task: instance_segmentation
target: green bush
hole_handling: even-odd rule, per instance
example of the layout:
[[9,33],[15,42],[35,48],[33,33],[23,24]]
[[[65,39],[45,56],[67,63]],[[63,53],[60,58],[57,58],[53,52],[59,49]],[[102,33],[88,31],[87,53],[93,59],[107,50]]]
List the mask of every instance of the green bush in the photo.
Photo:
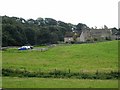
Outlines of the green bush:
[[86,73],[80,72],[82,73],[74,72],[70,72],[70,69],[68,72],[64,71],[57,70],[55,69],[54,71],[48,72],[43,72],[37,71],[39,72],[35,71],[37,72],[32,72],[25,70],[27,69],[22,70],[16,69],[12,69],[8,68],[10,69],[4,69],[3,67],[2,71],[2,75],[4,76],[19,77],[33,77],[48,78],[70,78],[85,79],[118,79],[119,72],[111,71],[112,72],[107,72],[105,73],[96,71],[96,73]]

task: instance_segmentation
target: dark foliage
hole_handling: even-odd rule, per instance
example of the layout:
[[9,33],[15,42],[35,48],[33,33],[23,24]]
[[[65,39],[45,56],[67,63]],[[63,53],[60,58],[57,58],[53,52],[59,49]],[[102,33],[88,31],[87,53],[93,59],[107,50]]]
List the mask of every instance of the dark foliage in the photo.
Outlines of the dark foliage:
[[32,45],[49,44],[51,44],[59,42],[64,41],[64,37],[67,32],[70,32],[74,30],[81,31],[81,29],[88,27],[84,24],[80,23],[78,25],[74,25],[69,23],[67,23],[60,21],[56,21],[56,20],[51,18],[47,18],[43,19],[44,18],[39,18],[35,20],[34,19],[30,19],[26,20],[22,18],[14,17],[2,16],[2,46],[16,46],[29,45],[27,44]]
[[39,71],[33,72],[27,71],[26,69],[22,70],[16,69],[12,69],[8,68],[10,69],[4,69],[3,67],[2,71],[2,75],[4,76],[19,77],[33,77],[48,78],[70,78],[85,79],[103,79],[101,80],[110,79],[117,79],[120,77],[118,76],[120,73],[118,72],[113,71],[104,73],[105,72],[100,72],[96,71],[96,73],[91,73],[77,72],[71,72],[70,69],[67,71],[56,70],[56,69],[52,71],[48,72],[43,72]]

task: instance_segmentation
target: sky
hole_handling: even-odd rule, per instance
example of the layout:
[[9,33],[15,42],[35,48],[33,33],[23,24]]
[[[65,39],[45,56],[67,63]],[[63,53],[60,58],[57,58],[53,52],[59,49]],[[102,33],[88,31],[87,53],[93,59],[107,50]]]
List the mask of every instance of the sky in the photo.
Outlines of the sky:
[[17,17],[21,17],[25,19],[31,19],[29,18],[36,19],[39,17],[46,18],[52,18],[54,19],[63,21],[67,23],[77,24],[79,23],[83,23],[90,27],[94,27],[96,26],[99,28],[104,27],[102,26],[106,25],[110,28],[116,27],[117,29],[118,27],[118,4],[119,0],[0,0],[0,15],[6,15],[11,17],[13,16]]

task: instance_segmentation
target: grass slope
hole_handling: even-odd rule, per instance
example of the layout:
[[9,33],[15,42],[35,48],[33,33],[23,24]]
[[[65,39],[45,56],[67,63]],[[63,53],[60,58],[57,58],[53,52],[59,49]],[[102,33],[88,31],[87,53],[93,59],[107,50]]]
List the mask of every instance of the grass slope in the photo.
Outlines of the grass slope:
[[6,51],[3,51],[2,55],[3,61],[2,59],[3,67],[4,68],[8,68],[23,69],[25,68],[30,71],[39,71],[37,70],[46,71],[51,71],[55,69],[62,70],[66,70],[71,69],[71,71],[76,72],[82,71],[89,72],[96,72],[96,70],[103,71],[117,70],[118,68],[118,41],[111,41],[109,42],[104,42],[89,44],[79,44],[65,45],[57,46],[53,48],[51,48],[47,51],[43,52],[37,51],[19,51],[15,49],[10,49]]
[[[36,71],[40,70],[45,72],[49,71],[53,71],[55,69],[62,70],[66,70],[71,69],[71,71],[76,72],[82,71],[87,72],[96,72],[96,70],[98,70],[102,72],[108,72],[111,70],[118,70],[118,41],[111,41],[109,42],[104,42],[89,44],[79,44],[65,45],[57,46],[53,48],[51,48],[47,51],[43,52],[37,51],[19,51],[16,49],[8,49],[7,51],[3,51],[2,54],[2,68],[25,69],[23,68],[25,68],[30,71]],[[85,80],[79,79],[65,79],[45,78],[27,78],[9,77],[4,77],[2,78],[3,84],[3,88],[117,88],[118,86],[118,80],[95,80],[83,79]]]

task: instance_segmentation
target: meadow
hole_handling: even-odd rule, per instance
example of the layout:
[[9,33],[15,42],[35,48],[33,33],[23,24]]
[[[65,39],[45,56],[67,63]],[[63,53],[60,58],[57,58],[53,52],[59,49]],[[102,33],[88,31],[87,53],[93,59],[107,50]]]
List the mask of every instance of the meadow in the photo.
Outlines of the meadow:
[[71,71],[82,71],[80,70],[87,72],[95,72],[96,70],[103,71],[118,70],[118,41],[114,41],[110,42],[105,42],[89,44],[77,44],[65,45],[57,46],[53,48],[51,48],[47,51],[43,52],[37,51],[19,51],[16,49],[11,49],[2,52],[2,67],[5,68],[9,68],[24,69],[24,68],[30,71],[35,71],[39,70],[46,71],[50,71],[55,69],[62,70],[66,70],[71,69]]
[[3,77],[3,88],[117,88],[118,86],[118,81],[116,80],[89,80],[91,79],[86,80],[82,79],[63,79],[47,78],[48,79],[44,78],[26,78],[10,77]]
[[[35,72],[39,71],[48,72],[56,70],[66,71],[70,70],[72,72],[81,72],[94,73],[97,71],[101,72],[105,72],[118,71],[118,41],[111,41],[107,42],[103,42],[87,44],[72,44],[62,45],[58,45],[52,48],[50,48],[46,51],[43,52],[39,51],[32,50],[24,51],[19,51],[15,48],[9,49],[5,51],[2,51],[2,68],[7,69],[15,69],[31,71]],[[69,82],[65,85],[67,86],[62,85],[60,79],[55,79],[55,82],[59,84],[55,86],[57,87],[69,87],[69,85],[72,85],[74,87],[117,87],[117,80],[93,80],[91,84],[91,82],[90,80],[72,79],[62,79],[63,83],[64,81]],[[26,82],[26,86],[30,84],[29,80],[31,80],[31,83],[35,81],[41,83],[41,79],[44,79],[42,80],[44,85],[40,86],[40,87],[55,87],[53,83],[53,86],[48,84],[50,84],[49,82],[52,82],[54,83],[54,80],[50,78],[31,78],[32,79],[23,78],[3,77],[3,87],[20,87],[16,85],[18,84],[17,83],[22,85],[20,86],[23,87],[25,87],[25,85],[23,85],[21,84]],[[81,83],[82,82],[87,84],[82,85],[80,84],[75,84],[77,83]],[[33,87],[39,87],[39,85],[36,84],[35,86],[33,84]],[[13,85],[12,86],[11,79],[13,83],[15,83],[17,84]],[[23,83],[19,83],[17,81],[21,80],[21,81]],[[110,85],[105,86],[108,82]],[[45,82],[46,80],[48,80],[48,82]],[[75,83],[71,83],[73,82],[77,82]],[[96,82],[96,83],[92,83],[94,82]],[[48,86],[43,86],[46,85]]]

